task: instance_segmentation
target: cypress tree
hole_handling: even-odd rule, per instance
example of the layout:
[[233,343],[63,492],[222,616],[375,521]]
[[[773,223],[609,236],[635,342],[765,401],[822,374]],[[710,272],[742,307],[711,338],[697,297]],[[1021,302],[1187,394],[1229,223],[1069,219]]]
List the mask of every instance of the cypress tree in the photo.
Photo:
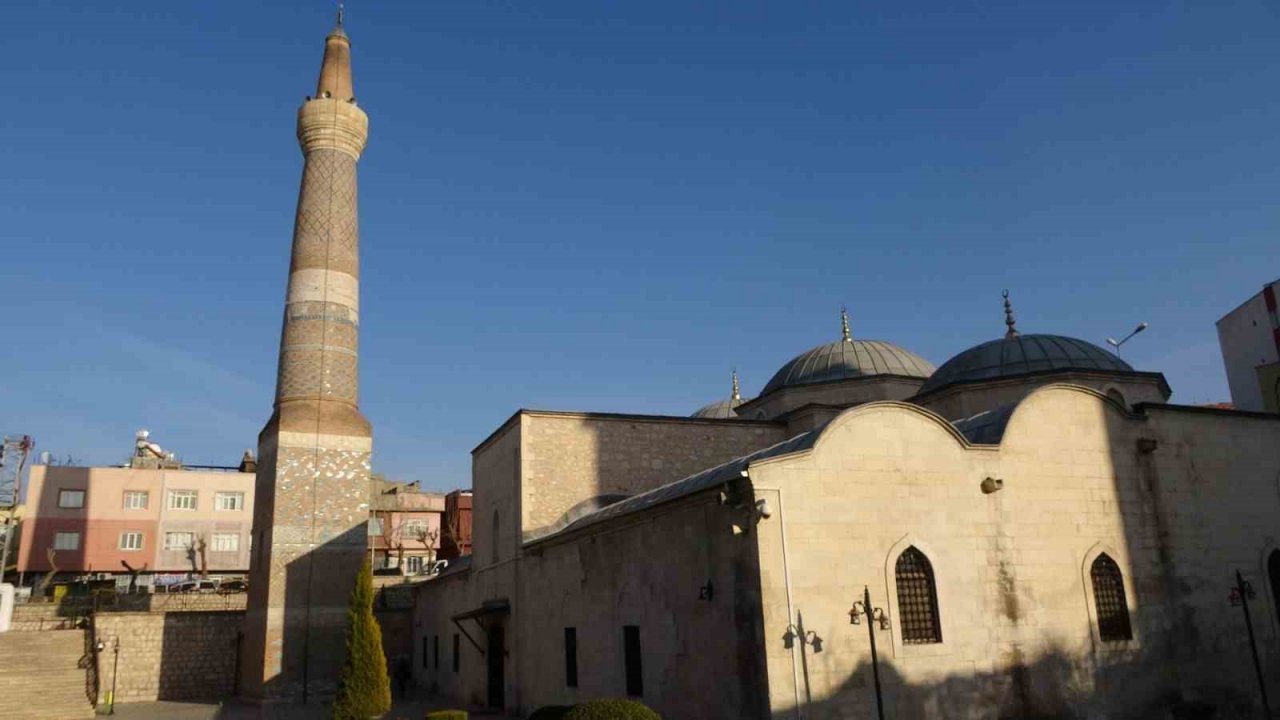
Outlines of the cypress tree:
[[372,717],[378,717],[390,710],[391,704],[390,684],[385,657],[383,653],[380,627],[373,613],[373,591],[371,566],[366,558],[357,577],[348,613],[347,652],[333,708],[333,720],[366,720]]

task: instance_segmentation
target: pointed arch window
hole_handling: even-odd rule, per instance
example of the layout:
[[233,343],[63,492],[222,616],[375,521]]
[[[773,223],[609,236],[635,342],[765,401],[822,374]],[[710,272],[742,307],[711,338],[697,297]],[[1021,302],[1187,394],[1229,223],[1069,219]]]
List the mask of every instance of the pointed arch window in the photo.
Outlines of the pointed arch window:
[[1090,572],[1093,588],[1100,640],[1107,641],[1123,641],[1132,639],[1132,632],[1122,576],[1119,566],[1108,554],[1102,553],[1092,563]]
[[1272,595],[1273,605],[1280,616],[1280,550],[1274,550],[1268,555],[1267,567],[1267,571]]
[[903,644],[929,644],[942,642],[935,577],[932,566],[926,555],[914,546],[909,546],[897,559],[895,570],[899,622]]

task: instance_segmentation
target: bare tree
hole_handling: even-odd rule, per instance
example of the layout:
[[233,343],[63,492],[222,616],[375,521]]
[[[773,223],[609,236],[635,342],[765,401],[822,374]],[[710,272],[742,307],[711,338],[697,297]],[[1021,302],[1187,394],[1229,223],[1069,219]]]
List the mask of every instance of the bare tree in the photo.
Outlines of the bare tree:
[[51,546],[46,549],[46,554],[50,570],[39,582],[32,594],[37,597],[43,597],[48,584],[58,571],[56,560],[56,550]]
[[196,546],[199,557],[199,574],[202,579],[208,579],[207,546],[205,536],[201,535],[198,537]]
[[148,568],[148,564],[144,564],[140,569],[133,568],[127,561],[121,560],[121,564],[130,573],[129,593],[132,594],[136,592],[136,584],[139,573],[146,572]]

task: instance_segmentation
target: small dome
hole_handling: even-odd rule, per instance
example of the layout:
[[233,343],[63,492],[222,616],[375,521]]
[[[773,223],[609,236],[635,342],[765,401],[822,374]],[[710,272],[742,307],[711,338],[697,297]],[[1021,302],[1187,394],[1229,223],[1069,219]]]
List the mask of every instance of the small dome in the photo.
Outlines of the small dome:
[[1086,341],[1063,336],[1034,334],[1030,335],[1012,334],[1003,338],[984,343],[964,351],[944,363],[925,383],[921,390],[921,395],[954,384],[994,379],[1055,370],[1071,370],[1117,372],[1134,372],[1133,368],[1116,355]]
[[695,418],[718,419],[735,419],[739,417],[734,410],[745,401],[741,398],[739,378],[735,369],[731,376],[731,394],[729,398],[721,401],[711,403],[702,407],[693,413],[690,417]]
[[814,348],[794,358],[777,371],[761,393],[761,396],[785,387],[820,383],[880,375],[894,375],[927,378],[934,372],[934,365],[917,355],[889,342],[874,340],[844,339]]
[[735,419],[739,418],[734,409],[744,402],[742,399],[726,399],[721,401],[711,403],[702,407],[689,416],[693,418],[716,419]]

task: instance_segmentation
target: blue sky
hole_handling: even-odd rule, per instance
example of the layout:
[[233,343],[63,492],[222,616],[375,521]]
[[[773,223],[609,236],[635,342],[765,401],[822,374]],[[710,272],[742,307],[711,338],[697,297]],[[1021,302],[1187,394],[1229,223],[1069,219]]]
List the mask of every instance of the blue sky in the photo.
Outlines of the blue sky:
[[[848,304],[855,336],[895,341],[937,363],[1003,331],[1000,289],[1011,289],[1021,330],[1071,335],[1100,343],[1144,320],[1152,327],[1124,348],[1136,367],[1165,372],[1180,403],[1228,399],[1213,322],[1277,275],[1280,171],[1280,12],[1270,3],[736,2],[349,2],[357,96],[371,118],[371,141],[362,163],[362,407],[375,425],[375,469],[437,489],[469,485],[470,450],[519,407],[681,414],[726,395],[733,366],[752,394],[791,356],[838,337],[838,307]],[[6,308],[0,356],[0,424],[5,432],[33,434],[40,449],[94,464],[122,461],[139,426],[193,464],[234,464],[269,416],[300,158],[293,135],[295,108],[313,88],[334,6],[321,1],[68,3],[19,1],[5,9],[6,110],[0,114],[0,293]]]

